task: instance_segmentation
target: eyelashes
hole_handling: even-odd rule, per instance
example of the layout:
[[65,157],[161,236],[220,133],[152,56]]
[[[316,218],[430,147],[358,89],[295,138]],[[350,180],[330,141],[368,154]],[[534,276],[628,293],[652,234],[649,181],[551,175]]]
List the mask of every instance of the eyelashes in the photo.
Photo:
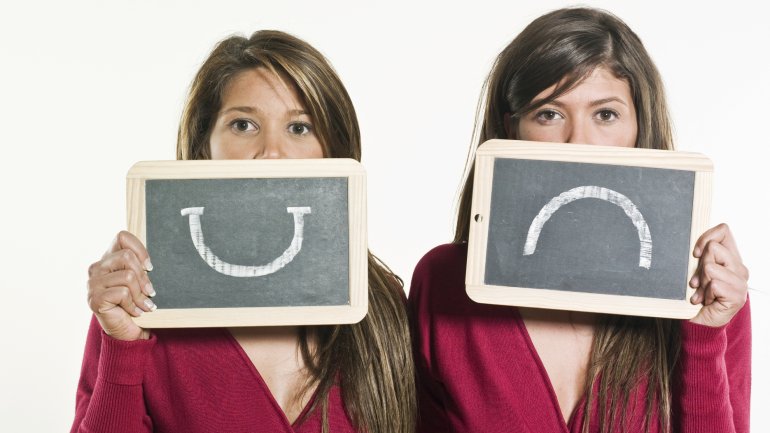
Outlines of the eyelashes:
[[[229,122],[228,126],[230,130],[239,135],[252,134],[259,132],[261,128],[257,123],[252,120],[244,118],[238,118]],[[301,137],[307,136],[314,133],[313,125],[309,122],[303,121],[292,121],[286,127],[286,132],[291,135]]]
[[[558,111],[553,109],[540,109],[534,115],[534,120],[541,124],[546,125],[551,124],[559,120],[565,119],[564,115]],[[592,117],[603,123],[612,123],[620,119],[620,114],[618,111],[608,108],[602,108],[595,111]]]
[[605,109],[601,109],[596,112],[594,116],[598,118],[600,121],[608,123],[618,120],[620,118],[620,114],[616,111],[611,109]]
[[560,120],[564,119],[563,115],[557,111],[552,109],[542,109],[535,112],[534,118],[537,122],[544,125],[548,125]]
[[313,126],[308,122],[292,122],[288,127],[288,132],[291,134],[301,136],[305,136],[313,133]]
[[258,126],[251,120],[239,118],[240,119],[235,119],[228,124],[231,130],[241,134],[246,133],[255,132],[259,130]]

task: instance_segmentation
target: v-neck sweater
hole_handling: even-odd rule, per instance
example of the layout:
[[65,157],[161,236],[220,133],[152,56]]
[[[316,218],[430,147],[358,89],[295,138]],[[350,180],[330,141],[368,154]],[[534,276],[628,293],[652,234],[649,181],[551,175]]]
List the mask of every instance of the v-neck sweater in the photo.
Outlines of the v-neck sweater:
[[[418,375],[420,422],[418,433],[479,432],[544,432],[581,433],[587,400],[583,397],[568,420],[564,419],[553,387],[516,307],[475,303],[466,295],[465,286],[467,244],[446,244],[429,251],[416,266],[409,294],[409,308],[413,326],[415,358]],[[750,310],[748,302],[728,325],[716,329],[680,320],[682,346],[672,387],[672,411],[673,431],[677,433],[728,433],[749,431],[751,348]],[[625,412],[632,432],[644,432],[646,382],[643,378],[631,393],[630,403]],[[592,404],[590,432],[599,432],[598,401]],[[657,421],[658,413],[654,412],[650,433],[662,431]]]
[[[232,335],[224,328],[192,329],[154,329],[150,340],[120,341],[106,335],[96,320],[91,320],[77,393],[75,419],[70,432],[100,432],[123,433],[164,432],[205,433],[214,432],[321,433],[321,406],[305,417],[312,400],[293,424],[289,422],[254,365]],[[356,433],[345,410],[339,387],[334,385],[329,392],[328,418],[331,432]]]

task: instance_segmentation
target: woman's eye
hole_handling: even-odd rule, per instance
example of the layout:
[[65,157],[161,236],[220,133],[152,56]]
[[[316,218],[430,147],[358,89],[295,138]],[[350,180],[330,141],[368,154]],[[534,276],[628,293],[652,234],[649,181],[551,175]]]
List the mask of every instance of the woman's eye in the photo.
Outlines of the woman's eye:
[[608,110],[604,109],[606,110],[601,110],[596,113],[596,117],[603,122],[611,122],[617,120],[619,116],[618,113],[612,110]]
[[312,127],[310,124],[302,122],[296,122],[298,123],[293,123],[289,125],[289,132],[294,135],[298,135],[303,136],[312,133]]
[[536,118],[538,121],[546,123],[559,119],[564,118],[561,114],[556,111],[552,110],[542,110],[537,113]]
[[252,122],[248,120],[244,119],[237,119],[231,122],[231,128],[238,132],[249,132],[256,131],[257,129],[256,125]]

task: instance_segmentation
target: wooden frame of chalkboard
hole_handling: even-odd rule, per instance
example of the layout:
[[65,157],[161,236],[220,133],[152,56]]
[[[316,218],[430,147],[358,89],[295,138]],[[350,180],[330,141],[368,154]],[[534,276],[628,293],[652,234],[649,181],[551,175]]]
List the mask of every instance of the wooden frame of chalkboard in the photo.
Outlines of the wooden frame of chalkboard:
[[[696,153],[660,150],[506,140],[489,140],[477,148],[466,274],[466,293],[476,302],[492,304],[628,315],[685,319],[694,317],[702,306],[688,302],[694,291],[687,285],[698,264],[691,252],[698,238],[708,227],[713,166],[707,157]],[[552,251],[560,249],[569,252],[541,253],[541,262],[550,264],[539,270],[525,262],[543,249],[537,245],[538,237],[542,243],[550,224],[544,224],[564,203],[592,201],[578,199],[587,197],[602,198],[593,202],[615,209],[628,222],[636,242],[632,267],[627,274],[598,265],[597,270],[589,270],[585,279],[573,278],[567,273],[572,263],[584,263],[599,254],[590,249],[558,248],[565,237],[552,237]],[[595,186],[564,189],[563,185],[581,181],[580,176],[592,180],[607,169],[611,176],[623,177],[626,171],[645,179],[690,178],[689,186],[663,205],[655,225],[646,223],[636,207],[621,202],[630,202],[629,198],[608,188]],[[672,271],[673,284],[663,284],[666,296],[645,293],[646,284],[637,282],[630,277],[636,271],[656,270],[654,265],[678,260],[682,265]],[[661,260],[653,242],[665,242],[678,236],[683,240],[671,247],[676,253],[672,260]],[[619,276],[619,287],[596,289],[597,284],[585,283],[611,271]],[[658,190],[647,194],[656,200],[667,195],[663,190],[670,187],[671,182],[658,184],[648,183]],[[656,233],[654,229],[680,223],[683,233]],[[647,184],[638,177],[624,183],[631,192],[625,195],[634,197],[634,185]],[[551,282],[544,275],[556,268],[565,275]],[[493,193],[511,203],[493,207]],[[665,214],[670,206],[681,207],[679,217]],[[549,172],[563,180],[554,182],[539,176]],[[494,189],[495,166],[499,167],[500,186]],[[508,258],[515,256],[520,269],[513,271]],[[543,194],[533,205],[527,205],[527,199]],[[565,212],[571,219],[578,220],[576,211]],[[498,252],[506,248],[515,251],[508,256]],[[534,193],[526,191],[530,182],[535,183]],[[577,242],[585,242],[580,232],[574,235]],[[512,215],[522,209],[518,222]],[[548,189],[552,182],[563,189]],[[643,224],[636,224],[634,211]],[[506,230],[520,233],[509,237]],[[616,248],[606,241],[604,246]],[[541,275],[525,275],[530,271]],[[630,287],[624,287],[626,277]],[[598,233],[605,227],[593,229]]]
[[[135,164],[127,174],[127,207],[128,229],[147,246],[154,268],[149,274],[157,293],[155,298],[158,310],[133,319],[137,324],[145,328],[269,326],[337,324],[358,322],[366,315],[368,306],[368,287],[365,172],[361,164],[352,159],[326,158],[322,159],[263,160],[146,161]],[[154,249],[153,240],[148,244],[148,229],[159,237],[170,230],[159,225],[155,220],[164,218],[147,218],[153,208],[186,194],[231,201],[236,200],[232,210],[220,213],[238,214],[237,224],[219,224],[229,228],[251,219],[258,221],[268,200],[262,196],[264,190],[283,187],[266,187],[265,181],[274,185],[289,185],[293,193],[316,203],[319,207],[273,207],[279,215],[271,218],[289,226],[290,247],[285,235],[271,235],[281,241],[281,246],[270,251],[270,271],[265,271],[266,266],[222,265],[229,246],[240,241],[231,236],[217,248],[206,246],[217,236],[205,225],[216,218],[215,211],[207,208],[205,218],[202,207],[177,208],[185,206],[201,206],[194,203],[177,206],[173,212],[177,224],[190,222],[186,236],[185,254],[200,262],[194,266],[206,268],[215,277],[195,278],[190,287],[222,280],[223,269],[229,269],[229,279],[257,281],[259,276],[263,288],[267,277],[274,277],[285,285],[272,289],[279,298],[294,290],[275,276],[303,266],[297,263],[314,254],[317,264],[312,275],[303,275],[307,291],[313,292],[319,285],[330,285],[338,300],[327,302],[326,295],[313,295],[315,299],[294,304],[292,299],[249,304],[237,299],[247,291],[237,288],[216,298],[207,295],[211,287],[198,287],[193,291],[205,305],[186,305],[163,308],[169,304],[184,304],[187,293],[160,299],[165,294],[187,290],[187,287],[165,288],[156,283],[163,271],[161,263],[168,257],[183,256],[178,250],[167,253]],[[325,237],[311,254],[313,226],[323,215],[335,212],[332,208],[341,207],[339,220],[332,220],[318,230],[323,231]],[[268,238],[276,229],[257,226],[244,236],[256,231]],[[329,188],[337,188],[335,205],[326,204]],[[339,255],[339,267],[327,266],[335,256]],[[172,282],[179,271],[168,269]],[[240,191],[240,196],[229,198],[229,191]],[[341,238],[331,248],[326,245],[335,238]],[[161,197],[148,205],[153,193]],[[193,218],[199,229],[197,243]],[[245,206],[251,214],[246,214],[239,208]],[[284,249],[284,254],[276,258],[276,252]],[[214,256],[222,251],[222,259]],[[169,191],[163,196],[163,186]],[[222,306],[220,299],[230,304]]]

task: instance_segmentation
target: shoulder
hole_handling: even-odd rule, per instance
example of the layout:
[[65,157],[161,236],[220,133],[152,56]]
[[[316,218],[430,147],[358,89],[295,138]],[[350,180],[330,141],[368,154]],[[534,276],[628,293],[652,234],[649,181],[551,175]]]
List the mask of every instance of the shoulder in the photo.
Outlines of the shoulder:
[[471,302],[465,291],[465,273],[467,249],[467,244],[445,244],[434,248],[424,255],[415,268],[409,291],[409,301],[413,308],[419,305],[425,306],[432,310],[441,309],[445,306],[452,306],[457,307]]
[[426,317],[436,317],[440,316],[455,323],[462,321],[486,320],[499,317],[510,318],[512,309],[506,306],[476,303],[467,294],[465,284],[467,253],[467,244],[446,244],[435,247],[423,256],[416,266],[410,286],[408,299],[409,307],[413,320],[420,320]]
[[467,259],[467,244],[445,244],[437,246],[424,255],[415,267],[414,278],[421,277],[419,278],[429,277],[433,274],[438,272],[442,273],[449,269],[457,270],[458,269],[462,270],[463,278]]
[[425,291],[430,291],[435,287],[440,287],[444,290],[453,289],[460,287],[464,294],[464,286],[467,248],[467,244],[444,244],[434,248],[424,255],[416,265],[410,287],[410,299],[414,291],[417,295]]

